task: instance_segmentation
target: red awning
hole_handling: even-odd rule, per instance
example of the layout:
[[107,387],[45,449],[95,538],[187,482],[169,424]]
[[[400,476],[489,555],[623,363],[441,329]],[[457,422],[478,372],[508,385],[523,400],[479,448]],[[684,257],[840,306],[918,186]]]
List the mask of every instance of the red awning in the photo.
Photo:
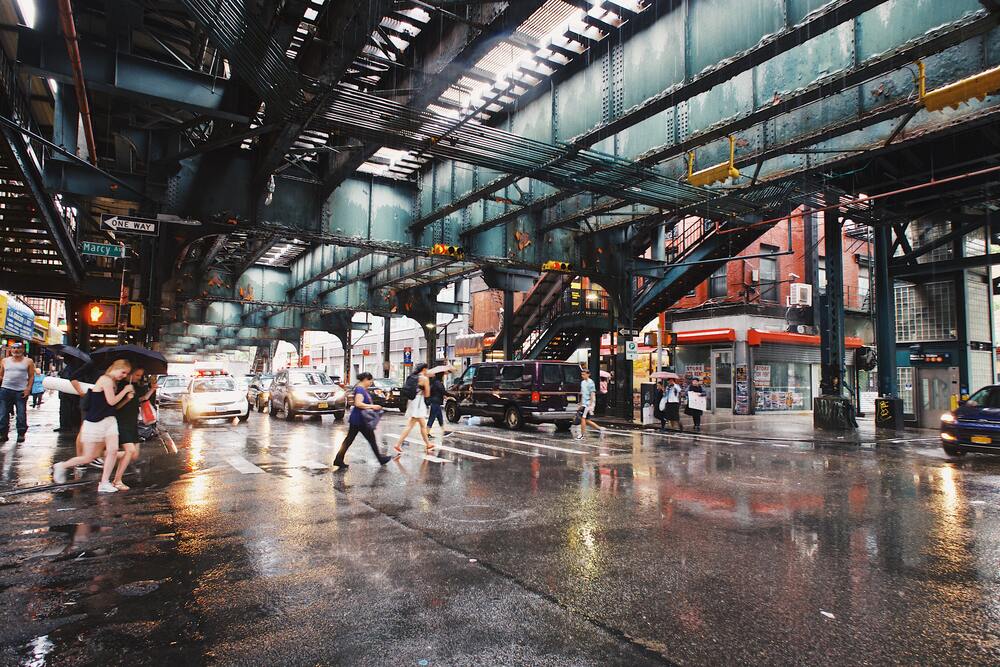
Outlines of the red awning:
[[[759,346],[763,343],[816,346],[820,346],[820,335],[809,335],[786,332],[762,331],[748,328],[747,335],[747,341],[750,346]],[[846,349],[855,349],[864,346],[862,339],[855,337],[845,337],[844,341]]]
[[715,329],[688,331],[675,333],[678,345],[690,344],[719,343],[726,342],[736,342],[736,333],[734,329],[730,328]]

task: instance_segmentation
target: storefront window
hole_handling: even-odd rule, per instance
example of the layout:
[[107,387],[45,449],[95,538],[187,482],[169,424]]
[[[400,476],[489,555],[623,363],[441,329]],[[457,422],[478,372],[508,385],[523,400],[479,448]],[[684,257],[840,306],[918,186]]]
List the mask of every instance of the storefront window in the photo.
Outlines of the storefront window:
[[761,412],[810,410],[812,403],[811,365],[807,363],[791,362],[776,362],[772,361],[754,364],[753,376],[756,398],[756,411]]

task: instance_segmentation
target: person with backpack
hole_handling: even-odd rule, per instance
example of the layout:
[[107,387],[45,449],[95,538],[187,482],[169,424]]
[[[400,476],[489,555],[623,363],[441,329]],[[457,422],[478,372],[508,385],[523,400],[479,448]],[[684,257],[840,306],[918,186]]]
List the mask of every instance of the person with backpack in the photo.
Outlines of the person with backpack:
[[380,465],[385,465],[392,457],[382,455],[377,444],[374,429],[378,422],[382,406],[374,403],[368,390],[373,381],[372,373],[363,372],[358,375],[358,382],[353,391],[352,408],[348,418],[349,430],[332,464],[341,471],[349,467],[345,460],[346,454],[358,433],[362,434],[369,443]]
[[408,400],[405,415],[408,419],[407,424],[394,446],[394,450],[398,455],[402,454],[402,445],[414,426],[419,426],[421,435],[428,453],[434,448],[428,437],[427,417],[429,413],[426,401],[430,394],[430,385],[427,373],[427,363],[422,363],[417,365],[413,373],[406,380],[401,390],[402,397]]
[[428,400],[429,410],[429,418],[427,424],[428,432],[432,428],[436,420],[441,426],[444,437],[452,434],[445,426],[443,414],[443,407],[447,390],[443,381],[444,373],[437,373],[430,381],[430,391]]

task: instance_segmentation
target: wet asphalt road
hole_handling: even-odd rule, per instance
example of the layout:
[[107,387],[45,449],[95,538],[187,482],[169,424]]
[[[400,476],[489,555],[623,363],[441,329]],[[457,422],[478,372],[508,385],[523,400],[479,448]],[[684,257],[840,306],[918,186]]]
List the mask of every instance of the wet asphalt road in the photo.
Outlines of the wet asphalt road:
[[[25,665],[140,664],[544,665],[944,663],[997,664],[1000,660],[1000,458],[972,457],[952,462],[922,435],[878,447],[806,442],[787,435],[766,441],[737,428],[702,437],[619,434],[578,442],[544,427],[513,434],[494,426],[460,426],[429,459],[414,442],[403,457],[381,468],[360,438],[349,453],[350,470],[338,474],[328,468],[346,428],[331,419],[288,423],[255,413],[248,424],[219,423],[190,428],[166,412],[179,453],[148,444],[129,493],[96,496],[97,471],[87,471],[79,484],[49,489],[47,467],[73,448],[51,433],[54,400],[33,416],[27,444],[3,448],[0,519],[0,663]],[[382,432],[398,433],[403,419],[390,414]]]

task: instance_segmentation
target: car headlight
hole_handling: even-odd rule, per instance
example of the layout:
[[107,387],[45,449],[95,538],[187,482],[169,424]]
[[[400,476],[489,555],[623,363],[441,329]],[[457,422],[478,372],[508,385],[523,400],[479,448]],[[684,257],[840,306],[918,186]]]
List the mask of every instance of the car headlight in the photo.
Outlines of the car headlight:
[[265,399],[266,400],[270,398],[270,392],[268,391],[264,391],[260,392],[261,397]]
[[955,415],[949,412],[947,412],[941,415],[941,424],[953,424],[957,422]]

